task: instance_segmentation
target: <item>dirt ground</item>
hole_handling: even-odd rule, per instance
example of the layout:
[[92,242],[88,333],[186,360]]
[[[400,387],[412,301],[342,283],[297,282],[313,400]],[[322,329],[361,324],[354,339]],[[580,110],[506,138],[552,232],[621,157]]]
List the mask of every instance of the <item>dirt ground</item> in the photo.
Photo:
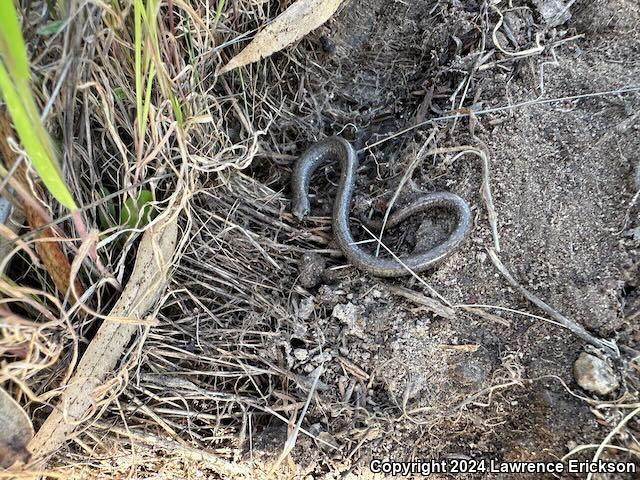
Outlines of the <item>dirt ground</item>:
[[[366,373],[365,384],[353,400],[369,406],[372,417],[366,424],[367,439],[354,454],[361,469],[370,458],[419,459],[449,456],[549,461],[565,454],[574,444],[597,443],[603,434],[586,403],[571,395],[559,379],[575,390],[570,368],[584,344],[563,329],[521,316],[498,313],[510,326],[465,314],[452,320],[439,318],[389,294],[388,283],[348,271],[348,279],[322,285],[312,297],[320,313],[316,319],[332,359],[322,380],[334,387],[351,383],[343,356]],[[638,187],[632,182],[638,165],[637,95],[527,107],[482,118],[474,140],[462,127],[446,143],[485,145],[491,160],[491,179],[497,211],[503,259],[527,288],[595,333],[628,341],[637,336],[637,326],[625,321],[623,311],[628,293],[636,287],[629,266],[637,262],[637,244],[627,235],[631,226],[629,204]],[[325,75],[318,75],[317,84],[334,86],[311,91],[321,105],[350,113],[339,124],[375,125],[373,132],[357,132],[369,141],[407,125],[402,120],[419,116],[425,89],[438,109],[437,92],[454,86],[469,62],[452,60],[450,35],[467,38],[475,33],[468,20],[474,13],[473,6],[424,4],[350,3],[329,28],[327,35],[335,44],[335,54],[324,61]],[[638,8],[630,4],[606,4],[574,11],[574,18],[566,27],[572,34],[584,36],[555,49],[557,62],[535,60],[509,64],[504,73],[478,74],[469,97],[481,99],[481,109],[507,105],[544,95],[548,99],[585,91],[602,91],[633,83],[638,76]],[[450,166],[436,160],[424,164],[414,179],[418,188],[458,192],[474,206],[474,228],[468,243],[439,269],[426,277],[426,281],[453,304],[488,304],[537,313],[508,287],[487,258],[486,248],[492,244],[485,211],[480,198],[480,164],[470,154]],[[419,149],[420,140],[405,138],[387,143],[380,151],[363,159],[363,197],[389,189]],[[521,382],[461,408],[457,406],[476,392],[513,380]],[[319,463],[314,454],[300,453],[301,465]],[[446,72],[435,76],[433,65],[450,63]],[[415,418],[405,410],[427,408]],[[346,325],[335,313],[348,311]],[[516,9],[513,24],[524,25]],[[330,114],[324,130],[333,127]]]
[[[562,328],[520,315],[493,310],[495,321],[464,313],[447,320],[390,293],[391,284],[423,290],[415,280],[381,281],[346,267],[335,280],[330,274],[303,296],[314,305],[314,316],[301,322],[306,350],[321,350],[326,371],[321,380],[329,386],[322,395],[366,411],[364,419],[334,411],[308,419],[337,440],[341,453],[321,457],[309,438],[301,438],[293,456],[299,467],[312,475],[342,468],[354,473],[366,471],[368,461],[375,457],[409,460],[450,457],[514,460],[554,460],[577,445],[599,443],[608,430],[600,427],[588,404],[570,392],[583,395],[572,378],[571,367],[585,343]],[[633,179],[638,167],[638,95],[622,95],[530,106],[481,117],[473,133],[464,119],[455,131],[438,130],[438,145],[471,145],[484,147],[490,156],[490,176],[498,217],[502,259],[525,287],[596,334],[634,345],[639,325],[625,320],[625,308],[634,301],[638,244],[631,232],[637,225],[637,208],[628,208],[638,188]],[[343,130],[362,146],[447,108],[449,96],[472,65],[464,50],[477,34],[471,22],[479,7],[473,2],[451,3],[353,2],[322,32],[336,51],[324,55],[307,88],[319,118],[318,136]],[[573,19],[546,35],[559,43],[550,56],[503,62],[504,68],[476,73],[466,103],[483,110],[542,97],[557,98],[584,92],[612,90],[638,81],[639,8],[630,2],[598,2],[572,9]],[[416,189],[454,191],[468,200],[474,209],[474,228],[464,248],[423,279],[453,304],[485,304],[541,314],[506,284],[486,255],[492,242],[485,209],[480,196],[481,166],[478,159],[469,154],[451,164],[433,156],[423,163],[413,178]],[[391,141],[363,156],[357,201],[372,205],[396,184],[429,132],[429,128]],[[539,21],[535,10],[514,10],[509,17],[515,38],[526,44],[526,22]],[[412,227],[387,242],[402,239],[420,248],[421,229]],[[339,442],[346,430],[353,435],[357,429],[363,442]],[[318,194],[324,206],[315,211],[328,216],[331,195]],[[309,371],[307,360],[294,363],[294,370]],[[454,34],[460,40],[461,50],[451,39]],[[421,227],[433,229],[429,219]]]
[[[582,351],[595,351],[581,339],[557,325],[510,286],[491,261],[488,250],[495,246],[482,190],[482,163],[477,155],[432,154],[424,158],[400,196],[400,205],[424,191],[451,191],[467,199],[473,211],[472,231],[462,247],[432,273],[383,281],[348,266],[331,241],[330,214],[337,172],[330,166],[314,177],[312,218],[301,224],[289,214],[289,181],[293,162],[311,143],[327,135],[341,134],[361,149],[353,226],[361,239],[367,238],[355,219],[360,213],[380,218],[405,171],[421,149],[468,146],[486,151],[500,242],[500,259],[523,286],[594,335],[639,349],[638,295],[640,95],[636,92],[537,103],[486,113],[482,111],[538,99],[562,98],[638,85],[640,74],[640,6],[632,0],[577,2],[570,7],[571,18],[557,25],[542,16],[539,2],[500,2],[506,28],[491,36],[500,15],[484,2],[347,0],[337,15],[291,52],[276,56],[283,99],[249,169],[206,182],[183,226],[192,239],[171,280],[176,295],[159,311],[160,326],[149,331],[139,362],[119,402],[89,434],[100,438],[126,414],[128,427],[171,437],[181,445],[204,450],[255,469],[257,476],[273,469],[288,478],[370,478],[369,461],[374,458],[405,460],[444,458],[515,460],[556,460],[580,445],[599,444],[628,411],[597,406],[608,401],[637,402],[636,366],[626,361],[615,365],[623,385],[609,397],[594,397],[575,384],[571,366]],[[134,463],[126,447],[112,470],[122,475],[135,463],[139,478],[171,478],[180,469],[197,478],[226,478],[215,467],[164,452],[167,462],[158,467],[157,445]],[[383,237],[386,246],[401,253],[427,248],[447,233],[446,217],[435,215],[409,221]],[[429,295],[425,282],[454,307],[444,316],[414,299]],[[640,423],[634,418],[616,441],[637,454]],[[311,392],[312,396],[290,458],[279,459]],[[534,46],[537,33],[545,51],[521,56],[502,54],[493,42],[512,53]],[[605,449],[602,459],[633,460],[627,451]],[[417,124],[453,112],[464,114],[455,121]],[[576,454],[576,458],[591,458],[594,448]],[[515,476],[477,475],[481,478],[519,478]],[[417,127],[402,135],[392,135],[408,127]],[[66,460],[79,460],[72,450]],[[128,443],[124,432],[117,442]]]

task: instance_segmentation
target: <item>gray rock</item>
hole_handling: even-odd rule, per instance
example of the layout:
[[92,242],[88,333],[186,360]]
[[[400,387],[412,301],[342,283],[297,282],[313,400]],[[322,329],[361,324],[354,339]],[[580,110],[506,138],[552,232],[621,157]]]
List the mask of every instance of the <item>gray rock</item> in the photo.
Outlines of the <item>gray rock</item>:
[[575,0],[564,2],[560,0],[534,0],[534,3],[540,12],[540,13],[544,19],[547,26],[551,28],[559,26],[567,22],[571,18],[570,7],[575,1]]
[[574,377],[579,386],[586,391],[600,395],[607,395],[616,390],[619,386],[619,381],[613,369],[602,359],[594,355],[584,352],[582,352],[574,363],[573,370]]
[[316,286],[321,282],[323,273],[326,267],[326,261],[324,257],[314,253],[305,253],[302,257],[299,263],[299,268],[300,274],[299,281],[302,286],[306,288],[312,288]]
[[293,356],[299,361],[303,361],[307,359],[308,357],[308,351],[305,349],[299,348],[297,348],[293,350]]
[[308,320],[312,315],[314,311],[315,306],[315,302],[314,297],[307,297],[302,300],[299,307],[298,316],[301,320]]
[[360,338],[364,338],[365,324],[362,308],[350,302],[346,304],[337,304],[332,311],[332,316],[336,318],[344,324],[346,325],[346,333]]

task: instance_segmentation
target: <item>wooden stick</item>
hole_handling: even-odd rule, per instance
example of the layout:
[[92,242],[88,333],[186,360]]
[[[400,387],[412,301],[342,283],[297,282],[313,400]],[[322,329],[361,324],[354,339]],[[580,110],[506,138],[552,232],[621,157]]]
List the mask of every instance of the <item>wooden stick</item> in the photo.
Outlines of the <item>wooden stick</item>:
[[[45,463],[48,457],[64,444],[89,411],[100,399],[96,393],[107,381],[125,349],[138,329],[138,325],[131,323],[123,323],[106,320],[101,326],[79,363],[76,372],[65,388],[59,403],[42,426],[29,445],[29,449],[34,456],[35,466],[40,466]],[[155,225],[146,231],[139,246],[133,272],[122,294],[111,311],[109,316],[142,318],[154,305],[163,291],[167,280],[167,273],[175,251],[177,238],[177,212],[165,223]]]

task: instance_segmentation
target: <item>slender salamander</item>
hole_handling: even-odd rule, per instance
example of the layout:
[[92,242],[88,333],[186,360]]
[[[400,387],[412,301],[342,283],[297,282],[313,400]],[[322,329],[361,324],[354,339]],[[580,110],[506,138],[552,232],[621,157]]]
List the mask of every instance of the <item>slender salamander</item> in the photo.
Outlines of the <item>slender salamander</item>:
[[328,162],[339,162],[341,170],[337,195],[334,203],[332,219],[333,234],[340,248],[349,261],[358,268],[377,276],[386,277],[395,277],[423,271],[433,267],[445,259],[462,243],[469,228],[471,220],[470,208],[464,199],[454,194],[446,192],[437,192],[424,195],[408,206],[392,214],[386,224],[390,228],[400,223],[413,214],[436,208],[445,209],[456,214],[457,222],[453,231],[444,242],[427,251],[399,258],[402,263],[392,258],[380,258],[367,252],[358,245],[352,236],[349,225],[350,202],[353,194],[358,164],[357,154],[349,142],[339,137],[330,137],[311,146],[297,161],[292,176],[292,212],[300,221],[309,214],[310,206],[308,195],[311,177],[318,167]]

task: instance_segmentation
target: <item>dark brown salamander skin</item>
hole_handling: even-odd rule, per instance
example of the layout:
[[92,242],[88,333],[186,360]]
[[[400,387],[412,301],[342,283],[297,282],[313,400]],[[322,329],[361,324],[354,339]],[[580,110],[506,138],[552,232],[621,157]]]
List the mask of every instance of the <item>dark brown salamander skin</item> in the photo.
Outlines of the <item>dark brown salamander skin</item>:
[[396,212],[389,217],[387,226],[391,228],[413,214],[435,208],[446,209],[456,214],[458,220],[454,230],[444,242],[426,252],[399,258],[402,263],[392,258],[380,258],[368,253],[356,244],[349,227],[349,216],[350,202],[353,194],[358,164],[356,152],[350,143],[339,137],[331,137],[313,145],[297,160],[292,177],[292,212],[300,220],[308,215],[310,207],[308,195],[311,177],[316,169],[322,164],[330,162],[339,162],[341,170],[337,195],[334,202],[332,224],[334,236],[340,248],[350,262],[357,267],[374,275],[384,277],[396,277],[424,271],[437,265],[454,251],[463,241],[470,225],[471,213],[468,204],[460,197],[452,193],[442,192],[431,193],[421,197],[410,205]]

